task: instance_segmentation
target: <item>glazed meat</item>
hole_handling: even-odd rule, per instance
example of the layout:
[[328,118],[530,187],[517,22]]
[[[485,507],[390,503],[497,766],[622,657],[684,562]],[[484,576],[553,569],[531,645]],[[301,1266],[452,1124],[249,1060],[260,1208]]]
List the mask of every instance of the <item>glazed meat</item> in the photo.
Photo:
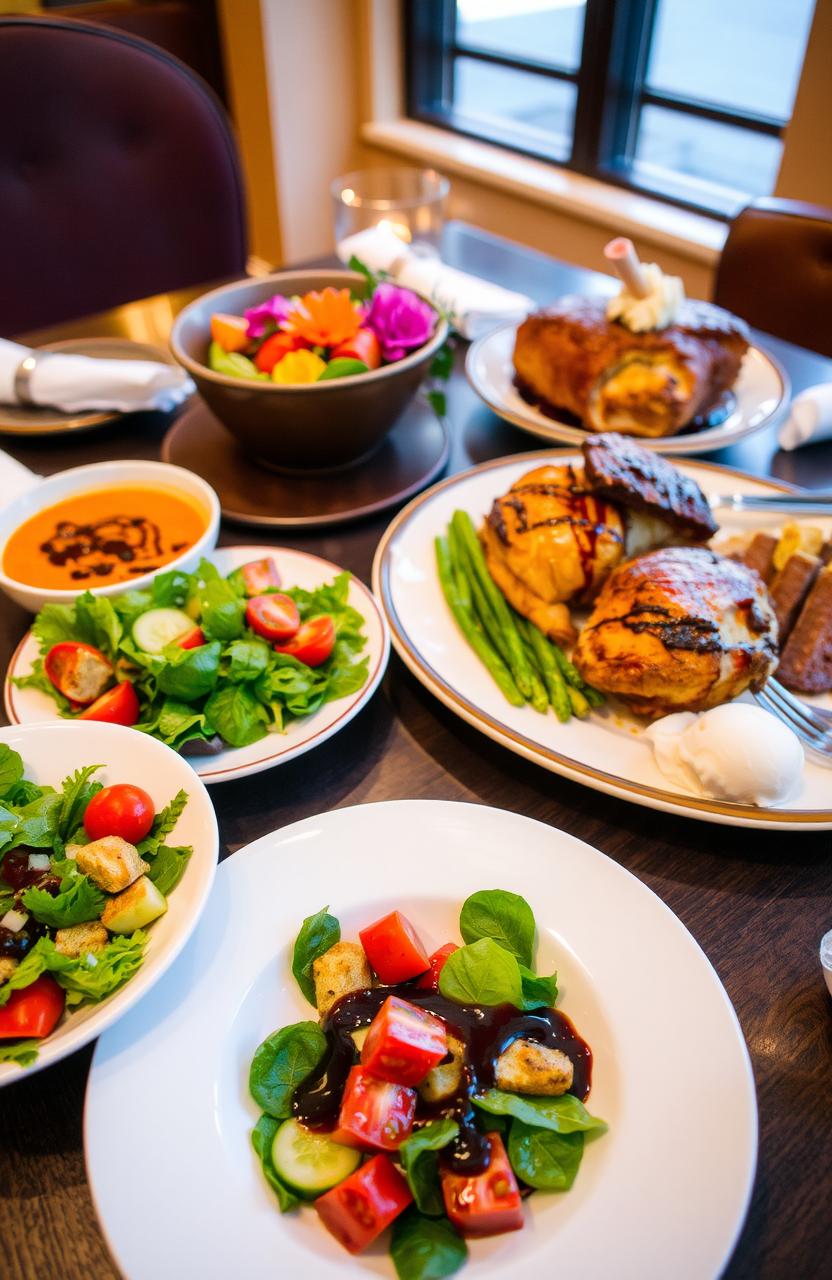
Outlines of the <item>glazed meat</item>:
[[584,679],[602,691],[618,696],[637,713],[653,717],[677,711],[702,711],[734,698],[748,688],[760,689],[777,664],[777,623],[763,583],[755,571],[701,547],[677,547],[658,550],[619,566],[608,579],[579,638],[573,660]]
[[662,521],[687,541],[707,541],[718,528],[707,500],[695,480],[687,476],[660,454],[646,449],[621,434],[611,432],[589,436],[582,445],[588,487],[594,494],[631,511]]
[[749,342],[744,322],[712,304],[686,300],[675,322],[663,329],[634,334],[619,321],[607,321],[605,298],[567,297],[548,309],[529,316],[517,330],[514,354],[516,380],[521,393],[546,408],[565,410],[578,417],[587,429],[655,438],[676,434],[694,418],[710,413],[735,382]]

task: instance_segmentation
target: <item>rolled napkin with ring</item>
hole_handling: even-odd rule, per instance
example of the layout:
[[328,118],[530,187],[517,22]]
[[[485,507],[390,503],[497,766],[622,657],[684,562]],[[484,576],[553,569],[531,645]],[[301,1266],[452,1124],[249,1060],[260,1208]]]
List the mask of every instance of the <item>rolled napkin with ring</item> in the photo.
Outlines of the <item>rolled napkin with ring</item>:
[[832,438],[832,382],[808,387],[793,398],[788,416],[780,429],[778,439],[781,448],[789,452],[806,444],[818,442]]
[[194,385],[184,370],[176,366],[154,361],[107,359],[32,349],[0,338],[0,404],[49,406],[65,412],[102,411],[110,410],[124,413],[145,410],[170,411],[194,391]]
[[535,306],[530,298],[446,265],[438,258],[414,251],[395,233],[391,224],[383,222],[346,238],[337,245],[337,256],[346,264],[355,256],[373,272],[384,272],[399,285],[421,294],[447,313],[454,328],[465,338],[472,340],[502,324],[520,323]]

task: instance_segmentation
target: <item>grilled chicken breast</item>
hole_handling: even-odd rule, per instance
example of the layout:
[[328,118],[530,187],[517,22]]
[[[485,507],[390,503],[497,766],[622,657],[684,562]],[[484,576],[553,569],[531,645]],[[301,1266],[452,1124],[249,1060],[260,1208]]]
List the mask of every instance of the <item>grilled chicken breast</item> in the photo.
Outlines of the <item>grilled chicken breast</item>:
[[777,622],[761,578],[747,567],[700,547],[674,547],[655,551],[616,568],[607,581],[578,640],[573,659],[584,679],[601,691],[618,696],[637,713],[653,717],[677,711],[701,711],[735,698],[747,688],[759,689],[777,665]]

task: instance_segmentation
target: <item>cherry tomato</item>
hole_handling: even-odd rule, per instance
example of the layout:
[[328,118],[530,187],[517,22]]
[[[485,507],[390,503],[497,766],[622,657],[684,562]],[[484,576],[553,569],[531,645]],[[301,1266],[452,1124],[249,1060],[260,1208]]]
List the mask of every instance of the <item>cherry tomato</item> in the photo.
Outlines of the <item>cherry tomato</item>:
[[185,633],[174,642],[180,648],[189,650],[206,644],[206,637],[200,626],[196,626]]
[[92,797],[84,814],[83,825],[90,840],[97,840],[107,836],[117,836],[134,845],[139,843],[149,832],[155,816],[155,808],[151,797],[143,789],[131,784],[116,784],[104,788]]
[[254,358],[255,366],[262,372],[271,373],[275,365],[288,353],[309,346],[307,342],[295,335],[284,332],[278,332],[269,337],[262,345]]
[[362,361],[372,370],[377,369],[381,363],[381,350],[378,338],[373,330],[361,327],[352,339],[346,340],[331,351],[331,358],[350,358]]
[[394,985],[423,973],[429,966],[428,957],[412,926],[400,912],[394,911],[359,932],[359,937],[369,963],[383,984]]
[[371,1244],[392,1221],[411,1203],[413,1198],[405,1179],[386,1155],[378,1155],[360,1167],[351,1175],[315,1201],[315,1207],[324,1226],[350,1253],[357,1254]]
[[350,1071],[343,1093],[337,1129],[330,1136],[335,1141],[365,1149],[396,1150],[412,1131],[417,1099],[416,1089],[374,1078],[361,1066],[355,1066]]
[[322,615],[302,624],[289,642],[284,644],[276,644],[274,647],[277,652],[289,655],[311,667],[319,666],[328,659],[334,647],[335,639],[335,629],[333,619],[328,615]]
[[464,1235],[479,1236],[491,1235],[521,1229],[524,1224],[522,1204],[517,1181],[501,1139],[497,1133],[490,1133],[490,1163],[483,1173],[471,1177],[440,1168],[441,1187],[447,1215],[453,1225]]
[[249,627],[266,640],[283,642],[289,640],[297,632],[300,625],[300,619],[297,607],[291,597],[280,592],[256,596],[249,600],[246,607],[246,619]]
[[269,589],[279,588],[281,584],[280,575],[273,557],[268,557],[258,560],[249,562],[241,566],[240,571],[245,587],[247,596],[254,596],[264,593]]
[[130,726],[134,725],[139,719],[140,711],[138,698],[132,684],[128,681],[123,681],[97,699],[81,713],[78,719],[99,721]]
[[64,1010],[65,992],[49,974],[43,974],[28,986],[12,992],[6,1004],[0,1008],[0,1039],[42,1037],[48,1036],[54,1028]]
[[449,942],[436,950],[429,958],[430,969],[417,980],[416,987],[420,989],[438,990],[440,973],[449,956],[458,949],[457,943]]
[[66,641],[53,645],[44,658],[44,672],[58,691],[77,705],[84,705],[95,701],[113,678],[113,666],[101,651],[85,643]]
[[432,1014],[396,996],[388,996],[371,1024],[361,1052],[361,1066],[378,1079],[414,1087],[421,1084],[428,1072],[444,1058],[448,1051],[448,1038],[444,1023]]

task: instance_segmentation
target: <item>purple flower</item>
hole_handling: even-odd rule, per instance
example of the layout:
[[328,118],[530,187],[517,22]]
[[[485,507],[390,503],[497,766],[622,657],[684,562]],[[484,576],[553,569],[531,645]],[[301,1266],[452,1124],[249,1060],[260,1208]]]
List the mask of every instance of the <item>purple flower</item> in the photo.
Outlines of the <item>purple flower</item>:
[[387,283],[377,285],[363,323],[374,331],[379,340],[383,357],[386,362],[399,361],[412,350],[424,344],[432,335],[436,318],[434,309],[410,290]]
[[248,323],[247,334],[249,338],[254,339],[262,337],[270,325],[275,328],[279,327],[280,322],[285,319],[291,307],[290,300],[281,295],[276,295],[261,304],[245,310],[244,315]]

